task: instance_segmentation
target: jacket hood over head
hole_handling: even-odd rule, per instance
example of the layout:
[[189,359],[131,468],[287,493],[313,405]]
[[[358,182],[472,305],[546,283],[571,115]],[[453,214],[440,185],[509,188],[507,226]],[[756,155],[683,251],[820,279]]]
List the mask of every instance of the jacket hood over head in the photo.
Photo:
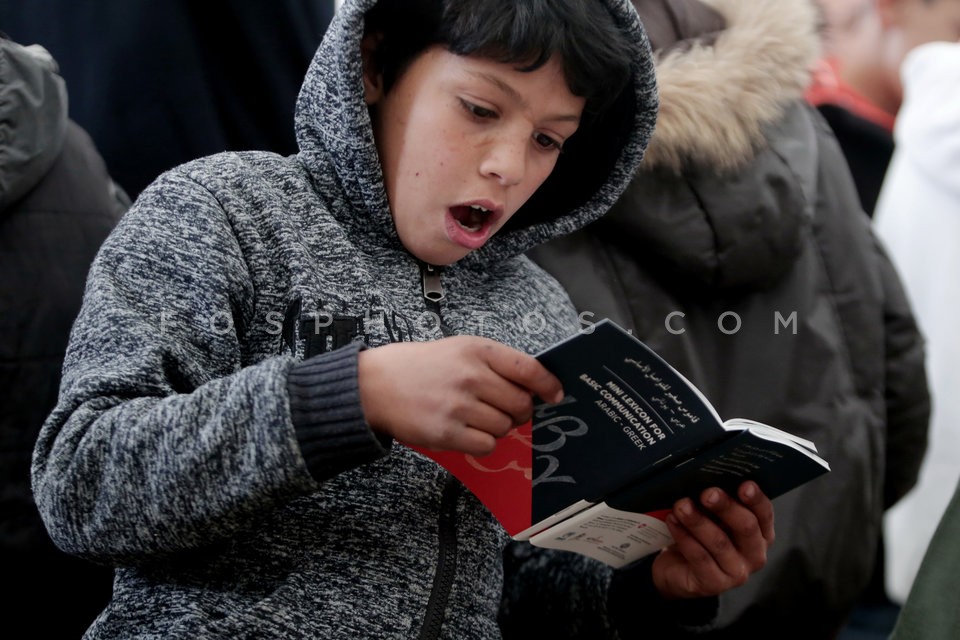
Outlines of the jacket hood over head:
[[68,107],[65,83],[57,73],[56,61],[40,46],[24,47],[0,35],[0,212],[24,195],[40,181],[60,154],[67,128]]
[[[603,0],[615,21],[637,41],[640,54],[632,63],[632,81],[600,123],[588,131],[583,127],[564,146],[565,151],[550,177],[507,225],[483,246],[458,262],[465,266],[479,266],[521,254],[548,239],[575,231],[603,215],[627,187],[641,159],[655,122],[657,101],[652,58],[646,36],[634,9],[627,0]],[[378,245],[400,245],[389,207],[368,110],[363,94],[361,51],[365,12],[376,4],[376,0],[347,0],[336,14],[310,66],[297,103],[296,126],[300,160],[321,193],[330,188],[343,193],[350,204],[349,210],[332,212],[342,222]]]
[[657,125],[636,180],[602,225],[602,231],[616,242],[631,241],[666,277],[713,289],[761,289],[773,283],[790,267],[801,249],[801,231],[809,222],[816,177],[814,133],[810,119],[803,116],[802,96],[819,53],[818,16],[813,0],[634,0],[651,38],[659,47],[655,54],[660,103]]

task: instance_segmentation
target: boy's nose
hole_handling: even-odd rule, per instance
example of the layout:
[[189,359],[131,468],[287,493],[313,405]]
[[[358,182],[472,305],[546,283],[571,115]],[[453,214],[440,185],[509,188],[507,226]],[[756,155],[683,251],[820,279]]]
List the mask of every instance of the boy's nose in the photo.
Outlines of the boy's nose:
[[501,139],[490,145],[481,163],[480,170],[483,176],[495,179],[503,186],[512,186],[518,184],[523,180],[526,170],[527,152],[529,145],[529,139],[517,140],[505,140]]

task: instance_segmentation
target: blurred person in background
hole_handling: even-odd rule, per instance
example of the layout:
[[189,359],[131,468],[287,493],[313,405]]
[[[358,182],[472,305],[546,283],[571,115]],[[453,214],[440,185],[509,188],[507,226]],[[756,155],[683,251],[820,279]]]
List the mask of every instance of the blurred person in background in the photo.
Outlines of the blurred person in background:
[[536,249],[531,255],[562,282],[580,311],[613,318],[659,352],[712,399],[721,416],[748,416],[813,440],[834,471],[776,500],[778,534],[766,567],[747,584],[722,595],[716,638],[835,638],[872,576],[884,511],[914,485],[926,442],[929,399],[924,373],[924,347],[897,275],[872,234],[838,144],[822,117],[803,100],[811,66],[819,55],[816,6],[809,0],[709,0],[634,0],[657,54],[657,76],[662,108],[640,172],[611,212],[584,230]]
[[960,536],[960,485],[958,485],[935,530],[892,634],[889,640],[956,640],[960,635],[960,610],[956,605],[956,597],[960,589],[960,545],[956,544]]
[[960,43],[938,43],[920,45],[907,56],[903,69],[905,97],[895,128],[896,149],[880,194],[874,223],[878,234],[885,241],[901,274],[929,348],[928,371],[933,397],[930,448],[922,466],[918,485],[886,516],[887,589],[893,601],[904,603],[930,540],[960,478],[960,396],[960,371],[956,365],[960,360],[960,288],[953,277],[960,272]]
[[42,423],[56,402],[68,333],[80,307],[87,271],[100,245],[129,205],[127,197],[112,181],[90,137],[67,117],[67,91],[54,59],[41,46],[24,47],[0,35],[0,280],[0,580],[3,584],[4,623],[7,629],[29,629],[30,638],[78,638],[110,598],[113,571],[58,551],[50,539],[35,507],[30,484],[31,454]]
[[828,27],[828,53],[819,66],[807,94],[808,100],[818,107],[833,129],[848,161],[865,211],[871,215],[893,150],[892,130],[903,96],[900,67],[906,54],[920,44],[936,41],[954,41],[960,38],[960,0],[819,0],[824,4]]
[[303,77],[333,14],[333,0],[272,0],[266,2],[239,0],[102,0],[94,3],[71,0],[6,0],[0,4],[0,27],[19,42],[41,42],[61,64],[61,72],[71,89],[71,117],[88,131],[106,160],[110,173],[132,198],[163,171],[190,160],[226,150],[266,150],[288,155],[298,151],[293,131],[289,125]]
[[[957,40],[960,36],[960,0],[819,0],[825,15],[826,54],[817,68],[806,98],[818,107],[835,133],[850,167],[864,210],[872,217],[894,149],[894,125],[904,94],[900,70],[903,60],[911,50],[925,43]],[[855,615],[845,640],[887,636],[899,608],[886,591],[885,545],[882,541],[878,552],[874,576]]]

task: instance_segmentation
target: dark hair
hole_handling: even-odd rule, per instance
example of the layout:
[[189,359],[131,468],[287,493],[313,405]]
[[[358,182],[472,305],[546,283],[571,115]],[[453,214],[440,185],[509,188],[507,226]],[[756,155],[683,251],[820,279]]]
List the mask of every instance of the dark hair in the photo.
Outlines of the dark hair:
[[595,117],[610,105],[629,82],[632,61],[637,54],[636,44],[622,32],[604,4],[595,0],[382,0],[365,14],[365,32],[381,36],[374,61],[388,91],[414,58],[432,45],[441,44],[457,55],[486,57],[503,63],[515,63],[520,71],[534,71],[555,55],[559,57],[567,84],[572,93],[586,99],[585,116]]
[[638,57],[649,56],[649,50],[618,25],[606,4],[597,0],[382,0],[365,14],[365,34],[376,34],[381,38],[373,59],[387,91],[418,55],[432,45],[441,44],[456,55],[485,57],[502,63],[516,64],[518,69],[531,72],[556,55],[560,60],[569,91],[587,100],[577,132],[568,139],[551,175],[504,227],[508,231],[552,220],[559,212],[570,211],[587,202],[608,177],[631,130],[638,105],[632,87],[633,66]]

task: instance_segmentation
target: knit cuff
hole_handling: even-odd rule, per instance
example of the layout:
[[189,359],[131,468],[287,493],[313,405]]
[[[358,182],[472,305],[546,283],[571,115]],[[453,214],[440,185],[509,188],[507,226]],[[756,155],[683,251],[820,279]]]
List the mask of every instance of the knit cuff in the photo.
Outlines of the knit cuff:
[[288,372],[287,385],[292,420],[307,468],[316,480],[323,481],[340,473],[385,456],[390,447],[391,439],[378,437],[366,423],[360,401],[358,374],[358,354],[362,346],[355,343],[294,364]]

